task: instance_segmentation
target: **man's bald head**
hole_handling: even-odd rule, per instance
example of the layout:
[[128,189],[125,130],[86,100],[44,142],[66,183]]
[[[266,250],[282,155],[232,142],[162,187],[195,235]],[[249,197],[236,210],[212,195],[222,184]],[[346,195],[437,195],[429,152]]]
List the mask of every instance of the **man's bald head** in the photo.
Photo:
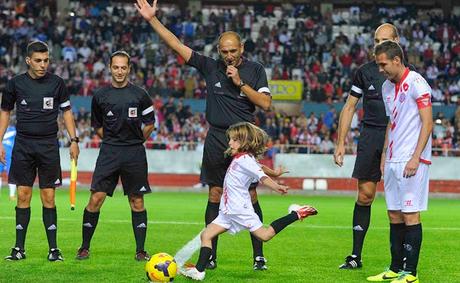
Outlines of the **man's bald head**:
[[393,25],[388,23],[384,23],[377,28],[374,35],[374,44],[377,45],[385,41],[390,40],[399,43],[399,34],[397,28]]
[[236,41],[237,44],[241,44],[241,38],[239,34],[233,31],[227,31],[225,32],[224,32],[219,36],[218,43],[220,46],[224,41],[229,40]]

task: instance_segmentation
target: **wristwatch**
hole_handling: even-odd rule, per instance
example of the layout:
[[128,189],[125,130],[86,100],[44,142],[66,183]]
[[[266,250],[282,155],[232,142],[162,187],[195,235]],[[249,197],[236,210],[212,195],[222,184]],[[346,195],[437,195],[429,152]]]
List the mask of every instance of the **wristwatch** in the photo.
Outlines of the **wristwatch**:
[[79,143],[79,141],[80,141],[78,137],[74,137],[69,140],[72,142]]
[[246,85],[241,79],[240,82],[238,86],[240,89],[245,85]]

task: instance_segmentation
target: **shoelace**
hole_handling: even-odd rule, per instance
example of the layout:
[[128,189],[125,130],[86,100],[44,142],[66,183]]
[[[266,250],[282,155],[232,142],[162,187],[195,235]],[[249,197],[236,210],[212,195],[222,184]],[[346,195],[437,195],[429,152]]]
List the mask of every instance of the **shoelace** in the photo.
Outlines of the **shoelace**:
[[400,271],[398,274],[398,279],[402,279],[403,278],[407,275],[410,275],[411,273],[412,272],[404,271]]

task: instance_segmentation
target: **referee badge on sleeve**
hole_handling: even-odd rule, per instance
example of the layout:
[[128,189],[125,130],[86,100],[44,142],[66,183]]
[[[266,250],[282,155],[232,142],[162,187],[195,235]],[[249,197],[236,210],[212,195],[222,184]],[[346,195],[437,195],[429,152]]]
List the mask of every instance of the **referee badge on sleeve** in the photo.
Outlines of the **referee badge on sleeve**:
[[53,109],[54,99],[53,97],[44,97],[43,100],[43,109],[47,110],[52,109]]
[[129,107],[128,110],[128,117],[131,118],[137,118],[138,116],[137,112],[137,108],[135,107]]

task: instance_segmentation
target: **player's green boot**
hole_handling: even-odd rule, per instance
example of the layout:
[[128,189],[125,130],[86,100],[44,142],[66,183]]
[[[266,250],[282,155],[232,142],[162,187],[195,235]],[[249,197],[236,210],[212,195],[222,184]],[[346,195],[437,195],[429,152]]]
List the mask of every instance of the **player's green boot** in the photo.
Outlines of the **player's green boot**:
[[399,275],[399,274],[388,269],[388,270],[385,271],[377,275],[367,277],[367,280],[373,282],[382,282],[389,281],[394,282],[392,281],[398,279]]
[[419,279],[415,276],[411,274],[408,272],[401,272],[403,273],[399,273],[399,277],[391,282],[392,283],[419,283]]

